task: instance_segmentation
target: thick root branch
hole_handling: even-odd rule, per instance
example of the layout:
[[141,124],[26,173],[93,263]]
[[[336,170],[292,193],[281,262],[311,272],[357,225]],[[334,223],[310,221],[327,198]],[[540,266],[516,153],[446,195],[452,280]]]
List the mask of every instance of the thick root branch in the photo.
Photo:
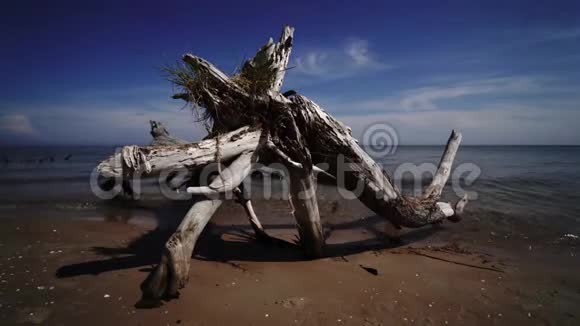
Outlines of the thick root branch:
[[[223,201],[219,199],[206,199],[195,203],[186,215],[176,231],[166,243],[164,252],[160,263],[142,284],[143,298],[148,299],[175,298],[178,294],[178,290],[187,284],[190,266],[191,257],[196,243],[199,236],[215,212],[221,205]],[[250,170],[250,162],[248,158],[251,153],[244,153],[232,162],[229,167],[223,170],[223,174],[231,176],[230,181],[238,180],[242,181],[246,177]],[[215,188],[223,184],[222,178],[218,177],[211,182],[210,187]]]
[[325,242],[319,212],[316,194],[316,183],[312,171],[308,172],[296,170],[290,170],[290,182],[291,202],[293,209],[293,214],[296,220],[299,234],[300,243],[307,256],[311,258],[317,258],[322,256]]

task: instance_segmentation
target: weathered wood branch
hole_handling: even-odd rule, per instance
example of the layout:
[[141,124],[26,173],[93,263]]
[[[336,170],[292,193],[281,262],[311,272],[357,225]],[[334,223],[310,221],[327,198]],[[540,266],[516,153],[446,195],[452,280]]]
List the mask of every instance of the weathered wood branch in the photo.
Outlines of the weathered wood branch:
[[279,121],[281,122],[280,127],[270,131],[272,132],[277,140],[290,155],[285,154],[283,150],[279,150],[278,155],[284,158],[283,162],[290,165],[289,172],[290,200],[293,210],[293,214],[297,224],[300,243],[304,251],[308,257],[315,258],[322,256],[325,242],[321,224],[316,193],[316,181],[314,177],[312,157],[305,136],[299,128],[295,116],[285,112]]
[[[284,163],[291,168],[300,169],[304,169],[302,164],[292,160],[289,156],[277,147],[271,140],[267,140],[264,144],[265,147],[270,150],[274,154]],[[336,179],[333,175],[320,168],[313,164],[312,168],[314,172],[320,173],[326,175],[332,179]]]
[[210,219],[221,205],[223,201],[219,199],[207,199],[196,202],[188,212],[176,231],[167,242],[160,262],[154,270],[141,285],[144,299],[151,299],[172,298],[177,297],[179,289],[185,286],[188,280],[191,258],[196,241]]
[[[194,204],[179,226],[177,230],[166,243],[164,252],[160,263],[144,282],[142,285],[142,290],[145,298],[159,299],[165,297],[169,298],[176,297],[178,289],[184,287],[187,282],[189,273],[191,257],[196,243],[199,236],[215,212],[223,202],[219,199],[205,199]],[[249,166],[251,163],[246,152],[234,160],[227,168],[223,170],[221,175],[216,177],[210,184],[210,188],[218,188],[226,184],[231,185],[247,177],[250,171]],[[236,188],[239,184],[234,185]]]
[[[206,165],[215,162],[216,152],[216,139],[209,139],[196,143],[165,146],[126,146],[121,153],[117,153],[99,164],[97,169],[102,176],[111,178],[122,177],[123,173],[123,166],[143,175],[155,175],[164,170],[189,169],[195,169]],[[255,151],[259,143],[261,130],[248,127],[243,127],[219,136],[221,140],[220,152],[221,160],[227,162],[244,152]]]
[[289,26],[285,26],[278,42],[274,43],[271,37],[265,46],[259,49],[256,55],[251,59],[245,62],[239,75],[245,80],[259,83],[258,87],[270,92],[279,92],[282,86],[292,47],[294,28]]
[[322,257],[324,248],[324,236],[321,223],[316,192],[316,182],[312,170],[299,170],[293,169],[289,171],[290,175],[290,197],[294,215],[298,228],[300,244],[308,257],[313,258]]
[[162,146],[173,145],[186,144],[187,142],[183,140],[178,139],[170,135],[166,128],[161,122],[150,120],[151,129],[150,132],[153,139],[150,145],[153,146]]
[[[351,135],[349,128],[345,126],[326,113],[320,106],[305,97],[295,93],[288,97],[293,104],[292,108],[293,112],[303,124],[303,129],[309,132],[305,137],[309,140],[308,146],[313,154],[314,163],[325,162],[331,165],[330,173],[334,173],[343,182],[347,189],[355,189],[362,184],[362,190],[357,193],[360,200],[368,207],[380,215],[390,220],[393,224],[408,227],[418,227],[428,224],[435,223],[445,218],[451,217],[449,209],[454,210],[449,206],[442,210],[437,204],[441,191],[431,191],[428,197],[415,198],[402,195],[382,168],[362,149]],[[450,138],[442,159],[433,188],[442,188],[441,184],[445,184],[449,176],[451,165],[461,139],[461,134],[454,132]]]
[[238,201],[244,208],[249,219],[249,221],[254,231],[255,235],[258,240],[269,240],[270,236],[266,233],[262,225],[255,212],[251,201],[250,196],[244,188],[242,183],[241,185],[233,190],[236,196]]
[[447,144],[441,159],[437,170],[431,183],[425,190],[423,194],[425,198],[433,197],[434,198],[439,198],[446,183],[450,175],[453,162],[461,141],[462,135],[455,130],[453,130]]
[[254,155],[254,151],[249,151],[241,154],[235,161],[239,162],[237,166],[244,170],[236,170],[230,169],[224,170],[218,178],[208,186],[187,187],[187,192],[191,194],[210,196],[215,196],[225,192],[233,191],[245,178],[250,173],[253,155]]
[[[269,240],[270,238],[263,228],[263,227],[254,210],[248,192],[244,190],[242,180],[230,182],[230,184],[240,184],[240,187],[233,187],[233,192],[236,196],[238,201],[245,211],[248,217],[250,223],[255,233],[256,238],[259,240]],[[175,138],[164,128],[160,122],[151,121],[151,134],[154,139],[154,142],[160,138],[164,141],[172,143],[182,143],[183,141]],[[244,159],[251,160],[252,157],[254,152],[248,152],[240,154],[240,158],[245,155]],[[224,185],[224,179],[220,177],[220,180],[216,180],[216,182],[221,181]],[[248,173],[246,170],[240,176]],[[251,167],[250,160],[247,167]],[[215,189],[224,189],[222,187]],[[213,188],[206,187],[213,190]],[[224,177],[228,179],[228,176]]]

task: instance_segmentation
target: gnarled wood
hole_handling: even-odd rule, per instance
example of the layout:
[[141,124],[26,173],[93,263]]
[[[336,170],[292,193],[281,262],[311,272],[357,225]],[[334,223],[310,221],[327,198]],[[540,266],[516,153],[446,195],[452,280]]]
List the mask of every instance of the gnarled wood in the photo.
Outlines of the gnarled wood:
[[[251,59],[245,62],[239,75],[246,80],[254,80],[258,79],[258,82],[269,84],[262,87],[271,92],[279,92],[282,86],[293,43],[293,38],[294,28],[289,26],[285,26],[280,37],[279,42],[274,43],[271,37],[268,43],[258,50],[257,54]],[[261,79],[263,76],[262,71],[272,71],[272,79],[266,80]]]
[[[145,298],[159,299],[165,297],[176,297],[178,289],[184,287],[188,279],[191,258],[196,241],[210,219],[223,201],[219,199],[206,199],[195,203],[186,215],[176,231],[166,243],[164,252],[160,263],[144,282],[142,285],[142,290]],[[247,155],[242,154],[237,158],[218,176],[210,183],[210,187],[216,188],[224,184],[233,184],[238,181],[244,179],[249,173],[249,168],[250,162]]]
[[221,205],[223,201],[219,199],[206,199],[195,203],[186,215],[176,231],[167,242],[160,262],[141,285],[144,299],[151,299],[172,298],[177,297],[179,289],[184,287],[188,280],[191,258],[196,241],[210,219]]
[[[417,227],[437,222],[448,217],[448,210],[442,211],[437,202],[439,196],[438,192],[431,192],[428,197],[415,198],[403,196],[390,180],[379,165],[362,149],[351,135],[350,129],[330,116],[316,104],[303,96],[294,93],[284,96],[269,97],[266,104],[264,97],[250,99],[249,94],[242,91],[237,85],[232,86],[232,80],[226,80],[225,75],[213,66],[206,64],[210,69],[213,82],[220,91],[219,96],[229,98],[236,98],[240,100],[240,104],[251,102],[253,110],[257,111],[256,116],[260,116],[259,110],[270,110],[270,115],[277,114],[281,117],[290,112],[299,129],[305,132],[304,136],[307,140],[307,148],[316,153],[312,163],[327,162],[331,164],[331,175],[333,163],[335,176],[339,169],[336,160],[329,160],[328,156],[336,158],[338,153],[343,155],[347,169],[344,175],[345,185],[349,188],[357,185],[360,181],[364,183],[363,190],[359,195],[359,199],[378,214],[387,217],[393,224],[409,227]],[[453,159],[461,138],[457,132],[457,137],[451,137],[442,161],[446,162],[439,171],[443,172]],[[443,179],[447,181],[449,173],[438,173],[434,187],[440,185]],[[280,139],[281,145],[289,139]]]
[[[121,153],[117,153],[97,166],[98,172],[105,177],[114,178],[123,176],[123,161],[127,168],[139,173],[153,175],[165,170],[186,169],[194,169],[215,162],[216,152],[216,139],[210,139],[195,143],[165,146],[126,146]],[[244,152],[255,151],[259,143],[261,131],[250,127],[243,127],[219,136],[221,140],[220,153],[221,161],[229,161]]]
[[[262,225],[255,212],[249,194],[244,189],[242,182],[244,180],[238,180],[232,183],[239,183],[240,187],[234,187],[233,192],[236,196],[238,201],[242,206],[246,212],[250,223],[255,233],[256,238],[260,240],[268,240],[270,238],[264,230]],[[173,137],[160,122],[150,121],[151,125],[151,134],[154,139],[152,143],[160,141],[177,144],[186,142]],[[221,191],[223,192],[233,190],[228,187],[223,187],[224,183],[222,178],[221,178],[215,182],[221,181],[222,187],[215,188],[206,187],[212,190],[198,194],[215,195]],[[248,160],[247,168],[251,167],[251,160],[254,153],[252,150],[248,152],[240,155],[244,155],[243,159]],[[242,173],[247,175],[247,172]]]
[[[306,127],[302,128],[311,132],[304,137],[308,140],[308,146],[314,154],[313,163],[324,162],[330,164],[330,173],[335,175],[348,189],[356,189],[362,182],[362,190],[357,193],[358,197],[365,205],[378,214],[390,220],[395,226],[418,227],[428,224],[435,223],[450,216],[448,210],[442,211],[437,202],[440,196],[440,192],[430,192],[428,197],[416,198],[403,196],[383,170],[358,144],[356,140],[351,136],[349,128],[328,115],[320,106],[303,96],[295,93],[287,97],[293,104],[294,113]],[[454,156],[460,143],[461,137],[460,133],[454,132],[446,148],[436,178],[436,187],[446,183]]]
[[435,198],[439,198],[446,183],[450,175],[453,162],[461,141],[462,135],[455,130],[453,130],[448,141],[437,170],[435,175],[432,181],[429,186],[425,190],[423,196],[426,198],[432,197]]
[[[300,241],[308,256],[317,257],[323,255],[324,241],[316,197],[316,185],[313,173],[319,163],[329,164],[330,168],[327,172],[343,187],[359,190],[356,194],[363,203],[379,215],[384,216],[396,230],[402,226],[415,228],[447,219],[455,222],[460,220],[467,201],[465,196],[453,207],[448,203],[438,201],[449,177],[454,159],[461,140],[461,134],[453,130],[433,181],[419,197],[404,196],[395,186],[386,172],[358,145],[358,141],[352,137],[350,129],[331,116],[311,100],[294,92],[280,93],[293,42],[293,28],[285,27],[279,42],[275,43],[271,40],[259,50],[255,57],[245,62],[239,74],[230,77],[202,58],[189,54],[183,56],[184,68],[178,68],[174,73],[174,84],[181,89],[174,97],[187,101],[194,107],[203,111],[205,117],[214,124],[207,140],[194,144],[170,144],[161,126],[156,126],[159,141],[148,147],[129,146],[98,166],[99,173],[108,178],[139,174],[152,175],[162,170],[184,168],[193,170],[214,162],[234,162],[220,174],[226,181],[215,178],[208,187],[189,187],[188,192],[212,196],[232,190],[244,207],[257,234],[264,232],[248,199],[237,186],[249,174],[252,157],[263,163],[281,162],[288,168],[293,212],[299,229]],[[143,285],[143,291],[146,296],[157,298],[176,295],[179,288],[185,285],[189,268],[189,260],[199,234],[222,201],[218,198],[202,200],[194,205],[168,243],[160,264]]]
[[150,145],[153,146],[162,146],[173,145],[186,144],[187,142],[183,140],[178,139],[170,135],[166,128],[161,122],[150,120],[151,129],[150,133],[153,138],[153,140]]
[[324,237],[320,218],[316,193],[316,182],[312,170],[308,171],[304,170],[290,169],[290,197],[294,215],[298,228],[300,245],[301,245],[306,255],[311,258],[323,257],[324,243]]
[[249,195],[244,187],[243,188],[243,184],[233,190],[236,196],[238,201],[244,208],[249,219],[249,221],[254,231],[255,235],[258,240],[269,240],[270,236],[266,233],[262,225],[255,212]]
[[224,170],[219,177],[208,186],[187,187],[187,192],[191,194],[210,196],[215,196],[225,192],[234,190],[245,178],[250,173],[252,160],[254,153],[252,150],[241,154],[235,161],[239,163],[237,166],[244,170],[238,170],[234,171],[231,169]]

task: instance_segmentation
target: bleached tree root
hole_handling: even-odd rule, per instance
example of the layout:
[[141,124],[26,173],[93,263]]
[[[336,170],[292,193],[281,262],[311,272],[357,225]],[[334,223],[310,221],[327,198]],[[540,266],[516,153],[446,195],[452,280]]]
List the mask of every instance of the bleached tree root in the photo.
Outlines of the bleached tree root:
[[219,199],[212,200],[206,199],[195,203],[186,215],[175,233],[170,237],[165,246],[160,262],[154,270],[141,285],[144,299],[168,299],[178,297],[178,290],[186,285],[188,278],[192,253],[199,236],[213,215],[221,205],[223,201]]
[[[311,130],[304,137],[309,140],[308,147],[313,153],[313,163],[324,162],[330,165],[329,173],[335,175],[339,182],[348,189],[358,189],[358,198],[368,207],[379,215],[383,216],[397,227],[401,226],[414,228],[438,222],[449,217],[453,220],[455,213],[449,204],[444,212],[438,204],[442,189],[449,177],[453,161],[461,140],[461,134],[454,131],[449,139],[437,171],[431,184],[427,187],[427,191],[419,198],[409,197],[402,195],[382,168],[359,146],[357,141],[351,136],[349,128],[327,114],[325,110],[309,99],[295,93],[287,97],[295,106],[291,106],[299,124],[307,124],[300,129]],[[465,206],[464,202],[461,207]]]
[[[178,290],[184,287],[188,280],[192,254],[199,236],[215,212],[222,204],[223,200],[218,198],[202,200],[194,204],[180,224],[176,231],[167,242],[160,263],[141,285],[144,298],[149,299],[174,298],[178,295]],[[226,184],[233,184],[243,179],[249,174],[251,161],[247,159],[251,156],[252,152],[247,152],[242,154],[237,158],[210,183],[210,188],[218,188]],[[232,189],[238,186],[236,183]]]
[[[197,143],[163,146],[125,146],[122,152],[116,153],[108,159],[100,163],[97,167],[99,174],[104,177],[113,178],[119,178],[123,176],[123,168],[128,169],[140,176],[152,176],[164,171],[183,169],[191,170],[205,166],[216,161],[216,139],[209,139]],[[221,162],[227,162],[244,152],[257,150],[262,130],[248,127],[242,127],[219,136],[221,145],[219,149]]]
[[[404,227],[415,228],[448,220],[456,222],[461,219],[467,200],[465,196],[454,205],[440,201],[442,190],[449,178],[453,162],[461,141],[461,134],[453,130],[433,180],[420,196],[413,197],[402,194],[385,171],[360,147],[348,128],[311,100],[294,92],[280,93],[293,41],[293,28],[286,26],[278,42],[269,41],[255,56],[244,64],[239,74],[230,77],[202,58],[189,54],[183,55],[184,66],[174,69],[172,82],[180,91],[172,97],[185,100],[212,122],[212,129],[206,140],[193,144],[184,144],[171,138],[161,125],[151,125],[159,141],[148,147],[128,146],[97,167],[101,175],[109,178],[151,176],[163,171],[181,169],[192,171],[214,162],[233,162],[208,186],[196,186],[188,188],[189,193],[208,196],[191,208],[176,232],[167,243],[160,263],[143,284],[144,295],[152,298],[173,297],[187,281],[189,261],[199,235],[222,201],[221,193],[233,191],[244,208],[257,235],[265,234],[249,200],[238,187],[251,170],[249,164],[255,160],[261,163],[281,162],[288,170],[293,213],[297,223],[301,244],[309,257],[323,256],[324,240],[316,196],[316,183],[313,172],[329,174],[341,186],[355,190],[359,200],[376,213],[386,218],[395,230]],[[324,171],[317,168],[316,164],[324,164],[330,168]]]
[[[210,196],[218,196],[222,193],[229,192],[240,185],[244,179],[248,176],[251,170],[252,158],[254,154],[254,151],[248,151],[241,154],[232,165],[232,167],[223,171],[209,186],[188,187],[187,192],[191,194]],[[235,167],[238,169],[233,169]]]
[[316,183],[312,171],[307,172],[304,170],[290,169],[290,200],[297,225],[300,244],[304,251],[307,257],[314,258],[322,257],[325,242],[320,218],[316,193]]

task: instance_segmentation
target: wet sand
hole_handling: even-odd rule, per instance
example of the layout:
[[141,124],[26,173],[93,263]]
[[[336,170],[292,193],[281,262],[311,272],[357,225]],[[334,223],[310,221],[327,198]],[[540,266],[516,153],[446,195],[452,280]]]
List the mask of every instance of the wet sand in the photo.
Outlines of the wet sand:
[[144,209],[131,210],[130,216],[117,209],[107,213],[99,211],[89,219],[73,219],[43,212],[24,217],[3,212],[0,245],[0,318],[2,325],[28,324],[63,325],[408,325],[580,325],[580,261],[575,243],[568,241],[536,241],[483,229],[474,221],[419,229],[403,236],[401,244],[393,244],[384,238],[382,221],[354,203],[321,202],[321,211],[328,237],[328,257],[312,261],[304,260],[299,248],[293,244],[295,233],[287,205],[284,201],[256,202],[256,211],[264,219],[267,231],[283,241],[273,245],[256,242],[240,208],[229,202],[221,208],[198,242],[187,287],[181,290],[180,298],[150,309],[137,308],[140,297],[139,286],[158,259],[163,243],[187,206],[156,211],[155,217]]

